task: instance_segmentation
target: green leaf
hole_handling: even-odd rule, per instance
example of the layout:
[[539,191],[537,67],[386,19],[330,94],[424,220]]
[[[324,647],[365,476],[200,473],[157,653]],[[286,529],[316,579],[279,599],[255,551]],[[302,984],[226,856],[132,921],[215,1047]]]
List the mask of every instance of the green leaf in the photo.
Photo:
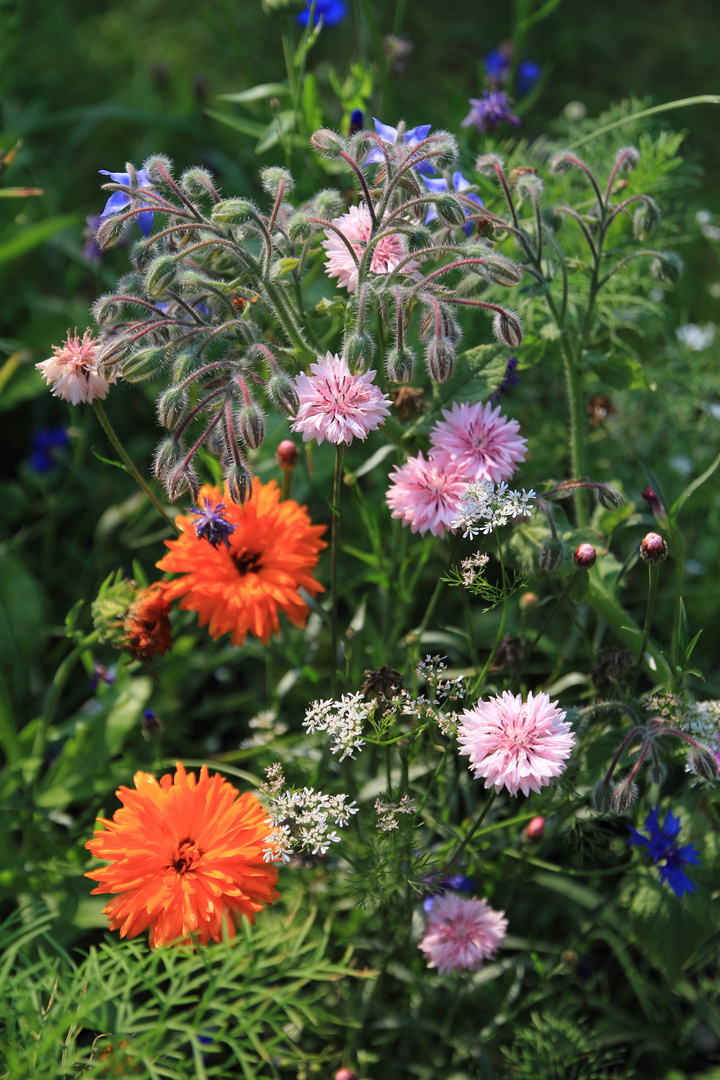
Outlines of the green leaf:
[[22,401],[29,400],[49,392],[48,387],[41,375],[29,361],[30,353],[26,350],[20,350],[9,357],[0,369],[0,412],[13,408]]
[[720,464],[720,452],[709,467],[700,476],[693,480],[678,498],[671,508],[670,515],[673,521],[688,498],[713,475]]
[[14,236],[0,244],[0,264],[15,259],[43,243],[62,230],[79,224],[80,220],[79,216],[75,214],[67,214],[52,218],[24,227]]
[[599,137],[614,129],[644,118],[653,115],[698,104],[720,104],[720,95],[699,95],[690,98],[680,99],[661,105],[642,110],[628,116],[622,117],[587,134],[576,140],[568,146],[568,150],[573,150],[591,140]]
[[618,390],[637,388],[647,388],[648,384],[643,370],[640,364],[628,356],[621,356],[615,355],[599,362],[593,366],[593,370],[604,383]]
[[264,130],[255,148],[255,153],[259,155],[271,148],[281,141],[289,141],[293,146],[306,147],[306,140],[295,134],[291,134],[296,120],[294,111],[286,110],[279,113]]
[[307,73],[304,80],[301,101],[304,120],[307,132],[313,132],[323,126],[323,116],[315,76]]
[[266,125],[258,122],[209,109],[205,109],[205,114],[229,127],[253,138],[258,138],[262,136],[266,129]]
[[290,86],[286,83],[268,83],[266,84],[259,84],[245,91],[227,94],[217,95],[217,99],[222,100],[239,103],[243,103],[252,102],[273,97],[288,96],[290,93]]

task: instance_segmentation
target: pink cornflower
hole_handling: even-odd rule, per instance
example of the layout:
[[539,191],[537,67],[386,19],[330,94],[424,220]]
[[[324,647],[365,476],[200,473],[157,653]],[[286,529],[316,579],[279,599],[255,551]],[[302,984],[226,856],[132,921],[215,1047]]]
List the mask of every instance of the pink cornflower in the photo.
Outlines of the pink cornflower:
[[511,478],[517,464],[525,460],[527,440],[518,434],[520,428],[518,422],[501,415],[499,406],[494,408],[490,402],[473,404],[453,403],[451,411],[442,410],[443,420],[436,424],[430,435],[433,450],[431,455],[440,467],[447,467],[451,462],[455,470],[465,474],[469,482],[485,479],[495,484]]
[[497,792],[504,786],[513,797],[520,789],[526,797],[531,790],[537,793],[554,778],[564,771],[575,740],[570,723],[565,720],[565,713],[542,692],[535,696],[530,691],[526,702],[506,691],[487,702],[481,701],[472,709],[463,712],[459,729],[460,753],[469,756],[471,769],[476,777],[484,777],[486,789],[494,785]]
[[[330,278],[337,277],[339,284],[351,293],[356,291],[358,286],[358,268],[346,245],[333,230],[326,230],[323,246],[326,250],[327,273]],[[363,203],[350,208],[346,213],[331,222],[347,238],[360,261],[372,229],[372,219],[367,206]],[[396,233],[385,237],[374,247],[370,263],[370,271],[375,274],[389,274],[408,254],[403,235]],[[402,269],[401,273],[408,274],[417,270],[420,264],[412,259]]]
[[448,891],[436,897],[427,920],[424,936],[418,946],[428,958],[428,968],[438,968],[439,974],[445,975],[458,970],[476,971],[482,967],[483,962],[493,954],[505,937],[508,923],[503,912],[494,911],[484,899],[460,897],[456,892]]
[[460,511],[468,482],[465,476],[453,468],[444,471],[435,460],[426,461],[421,452],[415,457],[411,457],[402,468],[396,466],[395,471],[390,477],[391,484],[385,497],[392,511],[392,516],[411,526],[411,531],[423,534],[429,530],[435,536],[444,536],[446,531],[452,531],[451,522]]
[[81,340],[78,336],[76,329],[72,338],[68,329],[66,340],[61,347],[52,346],[54,355],[50,358],[34,365],[42,374],[48,384],[53,386],[52,394],[76,405],[80,402],[92,402],[94,398],[105,399],[110,381],[99,374],[98,340],[94,339],[91,330],[87,328]]
[[314,438],[321,444],[325,439],[332,443],[351,443],[354,438],[366,439],[368,432],[380,426],[389,413],[390,399],[372,382],[376,373],[372,370],[359,375],[352,374],[346,360],[328,352],[325,358],[318,357],[318,362],[310,365],[311,375],[300,373],[295,381],[300,404],[291,430],[302,433],[304,442]]

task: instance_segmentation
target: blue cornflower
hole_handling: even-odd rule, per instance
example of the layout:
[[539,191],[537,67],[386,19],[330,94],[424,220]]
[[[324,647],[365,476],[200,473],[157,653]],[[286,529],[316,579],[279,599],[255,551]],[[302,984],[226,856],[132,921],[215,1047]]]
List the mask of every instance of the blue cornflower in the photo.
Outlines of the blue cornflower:
[[364,129],[364,119],[362,110],[358,109],[353,109],[350,115],[349,130],[348,134],[351,136]]
[[438,883],[433,883],[431,886],[433,893],[425,898],[423,902],[423,907],[426,913],[430,911],[437,895],[441,894],[448,890],[458,892],[473,893],[476,888],[476,883],[474,879],[461,874],[457,874],[446,877]]
[[188,512],[198,517],[195,523],[195,531],[198,539],[206,539],[216,550],[222,542],[230,549],[229,538],[237,526],[229,522],[225,517],[225,506],[221,501],[213,507],[212,500],[203,495],[204,509],[191,508]]
[[[432,125],[421,125],[405,131],[400,136],[397,128],[385,124],[373,117],[376,134],[380,136],[384,142],[394,146],[400,146],[409,151],[415,147],[427,137]],[[364,164],[367,165],[384,161],[381,149],[377,146],[372,147]],[[434,176],[434,170],[427,161],[423,161],[414,166],[417,171],[426,175]]]
[[[130,195],[125,192],[117,191],[112,194],[100,216],[102,218],[117,213],[131,205]],[[145,210],[136,215],[136,220],[142,232],[147,236],[152,228],[154,214],[152,210]],[[107,170],[98,170],[100,174],[109,176],[113,182],[130,186],[131,181],[129,173],[117,172],[111,172]],[[151,188],[152,184],[145,169],[138,169],[137,174],[138,188]]]
[[507,77],[510,68],[512,49],[504,48],[496,48],[486,55],[483,61],[483,64],[487,81],[491,83],[503,82]]
[[492,89],[484,92],[481,99],[468,99],[472,107],[469,113],[461,122],[461,126],[465,127],[474,125],[480,133],[491,133],[502,123],[507,122],[517,125],[521,120],[510,112],[510,100],[504,91]]
[[[345,18],[347,13],[347,7],[344,0],[316,0],[314,18],[314,25],[316,25],[322,17],[325,26],[331,26],[337,24]],[[297,21],[305,27],[309,22],[311,5],[310,0],[306,0],[306,9],[296,16]]]
[[697,865],[700,861],[699,854],[694,845],[677,845],[675,841],[680,831],[681,823],[669,810],[664,826],[660,826],[658,819],[660,807],[656,806],[645,819],[644,826],[650,836],[643,835],[630,826],[631,837],[627,842],[631,844],[644,846],[656,865],[662,863],[659,868],[661,882],[668,884],[678,897],[682,897],[685,892],[692,893],[698,888],[683,872],[683,867],[687,864]]
[[527,60],[523,60],[518,66],[516,74],[516,84],[517,92],[522,96],[528,94],[540,77],[542,70],[541,65],[533,61]]
[[35,432],[32,439],[29,463],[32,470],[37,473],[48,472],[57,465],[56,451],[66,448],[69,441],[67,431],[61,424],[53,428],[42,428]]
[[[423,180],[428,190],[434,193],[448,192],[448,182],[443,178],[429,178]],[[471,185],[459,170],[452,174],[452,190],[458,194],[464,193]],[[425,225],[437,218],[435,207],[431,205],[426,216]],[[484,205],[480,197],[471,192],[464,196],[480,207]],[[472,230],[472,222],[468,221],[462,228],[468,238]],[[472,216],[472,210],[465,204],[464,211],[467,218]]]
[[499,404],[501,398],[507,389],[515,387],[519,384],[519,376],[517,372],[518,361],[515,356],[510,356],[503,379],[498,389],[491,394],[489,400],[493,406]]

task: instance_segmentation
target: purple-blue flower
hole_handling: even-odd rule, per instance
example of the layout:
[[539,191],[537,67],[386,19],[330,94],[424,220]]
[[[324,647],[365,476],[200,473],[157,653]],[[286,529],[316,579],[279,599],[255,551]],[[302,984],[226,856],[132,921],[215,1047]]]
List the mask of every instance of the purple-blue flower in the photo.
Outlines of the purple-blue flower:
[[423,902],[423,907],[426,913],[430,911],[437,895],[441,894],[448,890],[458,892],[473,893],[477,886],[476,880],[461,874],[456,874],[445,878],[439,883],[435,881],[430,883],[432,894],[426,897]]
[[[397,128],[386,125],[377,119],[373,118],[376,133],[385,142],[393,146],[400,146],[405,150],[410,151],[427,137],[432,125],[421,125],[405,131],[400,136]],[[364,165],[367,165],[384,161],[384,156],[379,146],[372,146]],[[416,171],[426,175],[434,176],[434,170],[428,161],[422,161],[414,166]]]
[[196,536],[200,539],[205,538],[216,550],[222,542],[230,549],[229,538],[237,526],[229,522],[225,517],[225,505],[219,501],[214,507],[212,500],[203,496],[203,509],[190,508],[188,512],[196,516],[195,528]]
[[[117,213],[131,205],[130,195],[125,192],[119,191],[112,193],[100,215],[101,218]],[[145,210],[136,215],[135,219],[145,236],[149,235],[153,222],[153,210]],[[130,174],[121,172],[111,172],[107,170],[97,170],[100,174],[109,176],[113,182],[129,186],[131,182]],[[147,175],[146,169],[138,169],[137,174],[138,188],[151,188],[152,184]]]
[[628,843],[645,847],[648,854],[659,868],[661,882],[668,884],[680,899],[686,891],[689,895],[698,888],[683,872],[683,867],[687,864],[697,865],[700,861],[699,854],[694,845],[678,845],[676,841],[681,827],[680,819],[668,811],[664,827],[659,824],[659,808],[657,805],[645,819],[644,826],[650,835],[646,836],[629,826],[632,835]]
[[[458,194],[463,194],[471,185],[459,170],[452,174],[452,191]],[[443,178],[428,178],[423,181],[428,190],[434,193],[441,193],[449,190],[447,181]],[[479,196],[471,192],[464,196],[481,208],[484,204]],[[431,205],[426,216],[425,225],[437,218],[435,207]],[[472,230],[472,222],[468,221],[462,228],[465,235],[469,236]],[[464,211],[467,218],[472,218],[472,210],[464,204]]]
[[[316,26],[322,16],[324,25],[329,26],[335,25],[344,19],[347,13],[347,7],[344,0],[316,0],[314,18],[314,24]],[[310,0],[306,0],[306,9],[296,16],[297,21],[305,27],[308,23],[310,16],[311,4]]]
[[516,84],[517,92],[522,96],[526,95],[534,86],[540,77],[542,70],[541,65],[533,61],[527,60],[523,60],[518,66],[516,74]]
[[53,428],[42,428],[35,432],[32,439],[29,461],[31,469],[37,473],[48,472],[58,464],[56,452],[67,447],[69,441],[67,431],[61,424]]
[[471,109],[469,113],[461,122],[462,127],[474,125],[480,133],[491,133],[502,123],[507,122],[517,125],[521,120],[510,112],[510,100],[504,91],[492,89],[484,92],[482,98],[476,99],[469,99]]
[[509,72],[511,62],[512,50],[512,46],[503,48],[496,48],[486,55],[483,61],[486,80],[491,83],[497,83],[505,81]]
[[518,361],[515,356],[510,356],[503,379],[498,389],[491,394],[489,398],[490,403],[494,406],[499,404],[501,398],[507,389],[515,387],[519,384],[519,376],[517,372]]

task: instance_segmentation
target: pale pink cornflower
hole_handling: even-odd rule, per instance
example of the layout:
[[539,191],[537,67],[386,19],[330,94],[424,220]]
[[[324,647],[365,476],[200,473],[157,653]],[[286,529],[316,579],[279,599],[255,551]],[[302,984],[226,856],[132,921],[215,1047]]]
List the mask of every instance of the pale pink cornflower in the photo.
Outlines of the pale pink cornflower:
[[491,403],[453,403],[451,411],[442,410],[443,420],[439,421],[430,433],[433,460],[443,467],[453,466],[457,471],[465,474],[469,482],[486,479],[495,484],[511,478],[517,464],[525,460],[527,440],[518,434],[520,429],[519,422],[500,414],[500,406],[493,407]]
[[392,517],[411,527],[411,531],[423,534],[429,530],[433,536],[444,536],[447,531],[452,531],[452,522],[461,509],[468,481],[466,477],[453,468],[445,471],[433,460],[426,461],[421,452],[415,457],[411,457],[403,467],[395,467],[395,472],[389,476],[391,483],[385,497],[392,511]]
[[87,329],[80,340],[76,330],[71,338],[69,329],[63,346],[52,346],[54,355],[50,358],[35,365],[52,389],[53,395],[68,401],[75,405],[82,401],[90,403],[95,398],[103,399],[107,394],[110,381],[99,374],[98,340],[93,338],[92,330]]
[[372,370],[358,375],[352,374],[346,360],[328,352],[324,358],[318,357],[317,363],[310,365],[311,374],[300,373],[294,381],[300,402],[291,430],[302,433],[305,442],[315,438],[320,445],[326,438],[331,443],[351,443],[354,438],[366,439],[368,433],[382,424],[389,413],[390,400],[373,382],[376,372]]
[[526,702],[506,691],[488,701],[481,701],[472,709],[463,712],[459,729],[460,753],[469,756],[471,769],[476,777],[484,777],[486,789],[494,786],[497,792],[504,786],[513,797],[520,789],[526,797],[531,790],[537,793],[554,778],[562,773],[571,754],[575,739],[565,713],[542,692],[535,696],[530,691]]
[[[346,245],[334,230],[327,229],[325,233],[327,239],[322,243],[326,251],[326,272],[330,278],[337,277],[339,284],[351,293],[356,292],[358,285],[358,268]],[[332,225],[344,235],[360,260],[372,231],[372,218],[365,203],[350,208],[348,212],[333,220]],[[383,238],[374,247],[369,268],[372,273],[386,275],[396,268],[400,262],[406,258],[408,254],[403,234],[395,233]],[[417,270],[420,264],[414,259],[404,265],[400,273],[409,274]]]
[[452,891],[447,891],[435,898],[427,920],[424,936],[418,946],[427,957],[427,966],[438,970],[439,974],[446,975],[459,970],[476,971],[482,967],[483,962],[493,954],[505,937],[508,923],[503,912],[496,911],[490,907],[485,899],[463,897]]

